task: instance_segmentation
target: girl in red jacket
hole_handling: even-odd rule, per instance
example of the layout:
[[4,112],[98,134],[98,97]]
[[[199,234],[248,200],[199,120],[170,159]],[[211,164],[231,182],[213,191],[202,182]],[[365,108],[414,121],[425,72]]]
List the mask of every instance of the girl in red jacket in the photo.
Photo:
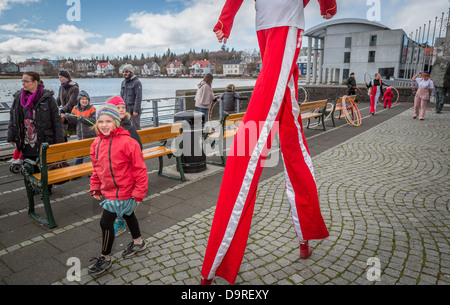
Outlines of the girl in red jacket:
[[[263,64],[263,68],[258,78],[244,118],[236,135],[228,157],[202,268],[202,284],[210,284],[214,276],[219,276],[234,284],[244,254],[250,227],[258,182],[274,136],[278,130],[285,171],[287,195],[291,208],[295,230],[300,240],[300,257],[304,259],[311,255],[311,249],[308,245],[308,240],[327,238],[329,234],[320,211],[317,190],[312,162],[303,132],[299,106],[297,102],[299,70],[296,64],[302,43],[304,24],[304,7],[309,0],[256,0],[256,28]],[[227,0],[214,30],[219,42],[225,41],[229,38],[235,16],[244,0]],[[326,19],[330,19],[336,12],[336,0],[318,0],[321,10],[321,15]],[[258,137],[257,141],[246,140],[248,128],[254,128],[250,133]]]
[[120,116],[117,107],[111,104],[107,104],[97,109],[97,121],[95,127],[98,136],[91,146],[90,152],[93,168],[93,173],[90,179],[90,193],[96,200],[106,199],[99,204],[104,208],[100,223],[102,230],[102,249],[100,258],[93,258],[97,261],[88,271],[94,275],[100,275],[111,267],[110,255],[114,239],[114,222],[117,217],[123,217],[126,221],[133,239],[122,254],[123,257],[128,257],[145,249],[146,245],[141,236],[138,221],[134,213],[136,208],[145,196],[148,189],[148,181],[147,170],[139,144],[131,138],[129,132],[120,127]]

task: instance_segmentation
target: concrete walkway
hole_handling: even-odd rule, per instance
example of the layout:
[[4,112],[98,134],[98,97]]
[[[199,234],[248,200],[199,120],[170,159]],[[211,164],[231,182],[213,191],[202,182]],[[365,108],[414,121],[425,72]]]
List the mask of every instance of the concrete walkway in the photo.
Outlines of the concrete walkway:
[[[310,242],[314,250],[310,259],[300,260],[297,240],[290,216],[290,209],[285,193],[284,175],[276,146],[272,152],[273,167],[266,168],[260,183],[248,245],[236,284],[287,285],[308,284],[431,284],[450,284],[449,217],[450,181],[448,160],[450,147],[450,111],[439,115],[429,110],[425,121],[413,120],[409,104],[402,104],[388,111],[381,111],[374,117],[368,115],[367,105],[361,105],[364,120],[363,127],[355,128],[342,123],[326,132],[314,130],[305,131],[311,151],[323,215],[331,236],[324,240]],[[156,164],[149,164],[150,182],[150,193],[137,212],[143,234],[149,249],[131,259],[122,259],[119,255],[130,239],[128,232],[117,238],[113,250],[114,264],[108,273],[96,278],[86,274],[90,257],[97,256],[100,248],[101,234],[98,223],[101,209],[88,193],[88,179],[84,178],[57,187],[52,197],[55,215],[59,228],[51,230],[37,224],[26,215],[26,198],[22,180],[11,181],[3,164],[0,179],[0,284],[152,284],[197,285],[223,171],[220,167],[208,166],[208,172],[189,176],[189,182],[182,183],[155,176]],[[67,261],[71,256],[81,260],[81,282],[70,282],[66,276],[68,270]],[[228,284],[222,279],[216,278],[213,284]]]

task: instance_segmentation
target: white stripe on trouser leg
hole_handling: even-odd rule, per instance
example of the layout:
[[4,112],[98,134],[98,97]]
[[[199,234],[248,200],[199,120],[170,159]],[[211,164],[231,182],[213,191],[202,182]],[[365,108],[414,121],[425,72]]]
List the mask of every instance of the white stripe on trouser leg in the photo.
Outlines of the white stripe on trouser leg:
[[286,41],[285,52],[283,58],[282,65],[271,107],[268,114],[257,143],[253,151],[244,177],[243,182],[236,201],[224,236],[217,253],[209,274],[208,279],[212,279],[227,252],[236,231],[248,194],[260,156],[281,106],[292,67],[296,50],[298,31],[297,27],[290,27],[288,33]]
[[309,154],[304,143],[304,139],[298,119],[300,115],[300,109],[295,94],[295,84],[293,78],[291,78],[291,80],[288,85],[291,92],[291,97],[292,109],[294,117],[294,121],[296,125],[298,133],[299,142],[301,149],[303,157],[315,181],[314,169],[311,156]]
[[[299,124],[298,119],[300,114],[300,110],[298,106],[298,102],[296,98],[295,91],[295,83],[292,77],[288,85],[291,92],[291,99],[293,115],[293,118],[298,131],[298,136],[299,142],[302,152],[303,157],[314,179],[314,172],[311,158],[307,151],[303,141],[303,136],[301,132],[301,128]],[[283,154],[282,155],[284,165],[286,184],[286,191],[289,202],[291,206],[291,212],[294,225],[297,234],[300,239],[303,240],[303,236],[300,224],[296,203],[295,198],[295,191],[292,184],[285,164],[285,160]]]

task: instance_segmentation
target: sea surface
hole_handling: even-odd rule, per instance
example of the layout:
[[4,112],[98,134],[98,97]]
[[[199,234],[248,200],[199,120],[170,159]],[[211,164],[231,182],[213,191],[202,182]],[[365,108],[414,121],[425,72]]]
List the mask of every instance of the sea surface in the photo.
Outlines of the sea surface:
[[[176,96],[176,90],[197,89],[197,84],[202,80],[199,78],[140,78],[143,88],[143,99],[149,99],[172,98]],[[86,91],[92,97],[109,97],[120,94],[121,83],[124,78],[88,78],[84,79],[73,79],[79,84],[80,90]],[[13,94],[22,88],[21,79],[0,79],[0,102],[12,103],[13,99]],[[257,80],[253,78],[237,79],[223,78],[215,78],[212,85],[213,89],[218,88],[225,88],[228,84],[233,84],[237,87],[248,86],[254,86]],[[44,84],[46,89],[52,89],[55,93],[55,99],[61,84],[58,79],[44,79]]]

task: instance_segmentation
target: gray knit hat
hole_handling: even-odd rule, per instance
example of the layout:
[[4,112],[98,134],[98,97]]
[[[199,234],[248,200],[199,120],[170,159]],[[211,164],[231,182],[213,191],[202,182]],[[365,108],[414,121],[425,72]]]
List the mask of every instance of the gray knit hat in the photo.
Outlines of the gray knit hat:
[[127,71],[133,74],[134,74],[134,67],[130,64],[126,64],[123,68],[123,72]]

